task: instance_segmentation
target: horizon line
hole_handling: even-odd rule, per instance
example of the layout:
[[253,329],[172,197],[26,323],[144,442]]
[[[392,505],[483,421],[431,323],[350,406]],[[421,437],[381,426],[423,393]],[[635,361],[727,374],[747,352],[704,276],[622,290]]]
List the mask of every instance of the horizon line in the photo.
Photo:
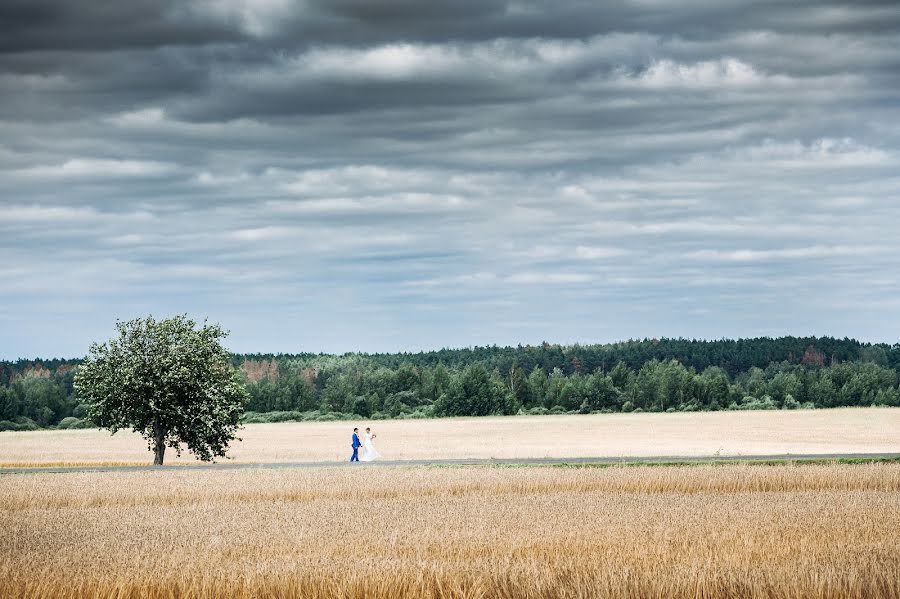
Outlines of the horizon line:
[[[703,338],[673,337],[653,337],[631,338],[609,342],[583,342],[561,343],[544,340],[538,343],[519,343],[515,345],[475,345],[451,347],[447,346],[429,349],[385,351],[364,351],[360,350],[339,352],[303,351],[292,352],[238,351],[228,350],[232,356],[255,356],[262,355],[276,357],[292,357],[305,355],[342,357],[351,355],[368,356],[439,353],[443,351],[473,351],[477,349],[501,349],[536,348],[546,345],[567,349],[578,347],[589,348],[625,344],[670,341],[684,341],[692,343],[710,343],[792,339],[805,340],[821,340],[848,341],[864,346],[885,346],[889,348],[900,345],[900,341],[866,341],[853,337],[837,337],[829,335],[781,335],[774,336]],[[87,355],[78,357],[44,357],[38,356],[9,358],[0,356],[0,362],[39,361],[75,361],[84,359]]]

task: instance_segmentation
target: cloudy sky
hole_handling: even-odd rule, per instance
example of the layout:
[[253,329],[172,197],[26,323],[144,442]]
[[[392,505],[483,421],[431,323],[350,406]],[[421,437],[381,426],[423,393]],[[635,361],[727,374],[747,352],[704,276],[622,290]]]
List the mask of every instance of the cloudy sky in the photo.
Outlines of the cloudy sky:
[[116,318],[182,313],[209,318],[232,330],[227,345],[237,351],[375,351],[483,344],[605,342],[644,336],[728,337],[793,334],[835,335],[890,342],[900,341],[900,5],[895,0],[834,3],[826,1],[640,0],[617,2],[538,0],[136,0],[5,0],[0,6],[0,358],[84,355],[90,342],[111,336]]

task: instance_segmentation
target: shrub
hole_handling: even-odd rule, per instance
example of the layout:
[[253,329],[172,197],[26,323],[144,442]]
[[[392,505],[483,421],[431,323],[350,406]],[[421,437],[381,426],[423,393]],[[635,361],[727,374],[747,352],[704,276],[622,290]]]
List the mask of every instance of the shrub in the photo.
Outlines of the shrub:
[[358,419],[359,415],[336,412],[315,410],[305,412],[295,411],[257,412],[249,411],[244,414],[242,422],[246,424],[259,423],[295,422],[310,421],[336,421]]
[[0,431],[28,431],[39,430],[41,427],[31,419],[23,416],[18,416],[13,421],[5,420],[0,421]]
[[244,414],[243,421],[245,423],[263,423],[268,422],[267,415],[264,413],[248,412]]
[[269,422],[295,422],[305,420],[303,412],[293,411],[277,411],[269,414]]
[[14,422],[24,427],[20,430],[38,430],[41,428],[39,424],[30,418],[23,416],[19,416],[14,419]]
[[352,414],[347,414],[340,412],[312,412],[306,420],[320,422],[350,420],[359,418],[360,417]]
[[798,409],[801,407],[800,403],[791,394],[787,394],[784,400],[782,408],[791,410]]
[[752,396],[745,396],[740,405],[732,404],[728,409],[741,410],[773,410],[778,409],[778,405],[768,394],[759,399]]
[[58,423],[57,428],[60,429],[70,429],[81,423],[81,419],[77,418],[73,416],[68,417],[64,418]]
[[431,415],[422,410],[417,410],[410,412],[401,414],[396,418],[401,419],[421,419],[430,418]]
[[548,409],[542,406],[539,406],[528,409],[526,413],[529,415],[546,415],[550,413]]

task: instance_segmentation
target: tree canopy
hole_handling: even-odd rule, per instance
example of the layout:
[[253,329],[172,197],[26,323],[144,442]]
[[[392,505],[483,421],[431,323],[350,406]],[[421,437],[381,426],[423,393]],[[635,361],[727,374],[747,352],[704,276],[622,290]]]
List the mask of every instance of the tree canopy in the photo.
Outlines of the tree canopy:
[[89,354],[75,375],[75,389],[91,420],[114,433],[121,429],[130,428],[144,437],[154,452],[154,464],[162,466],[166,447],[171,447],[180,455],[182,443],[200,460],[207,461],[225,455],[229,442],[234,440],[248,396],[238,372],[231,366],[231,356],[219,342],[227,335],[219,325],[203,323],[200,327],[185,315],[157,321],[152,317],[116,323],[119,336],[103,343],[91,345]]
[[[359,417],[376,419],[491,414],[698,410],[900,405],[900,345],[874,344],[826,337],[785,337],[730,340],[647,339],[608,344],[567,346],[548,343],[511,347],[479,347],[411,353],[373,354],[234,354],[227,356],[247,394],[242,421],[325,420]],[[95,426],[88,416],[85,394],[74,388],[74,377],[84,360],[34,359],[0,362],[0,430],[26,430],[36,428],[83,428]]]

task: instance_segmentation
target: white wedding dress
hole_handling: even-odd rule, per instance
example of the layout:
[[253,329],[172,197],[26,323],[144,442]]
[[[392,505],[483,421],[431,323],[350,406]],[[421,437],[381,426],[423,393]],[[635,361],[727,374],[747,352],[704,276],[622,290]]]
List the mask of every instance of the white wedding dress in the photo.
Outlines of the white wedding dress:
[[372,461],[381,456],[380,455],[375,448],[371,434],[367,433],[364,438],[362,449],[362,454],[359,459],[364,462]]

